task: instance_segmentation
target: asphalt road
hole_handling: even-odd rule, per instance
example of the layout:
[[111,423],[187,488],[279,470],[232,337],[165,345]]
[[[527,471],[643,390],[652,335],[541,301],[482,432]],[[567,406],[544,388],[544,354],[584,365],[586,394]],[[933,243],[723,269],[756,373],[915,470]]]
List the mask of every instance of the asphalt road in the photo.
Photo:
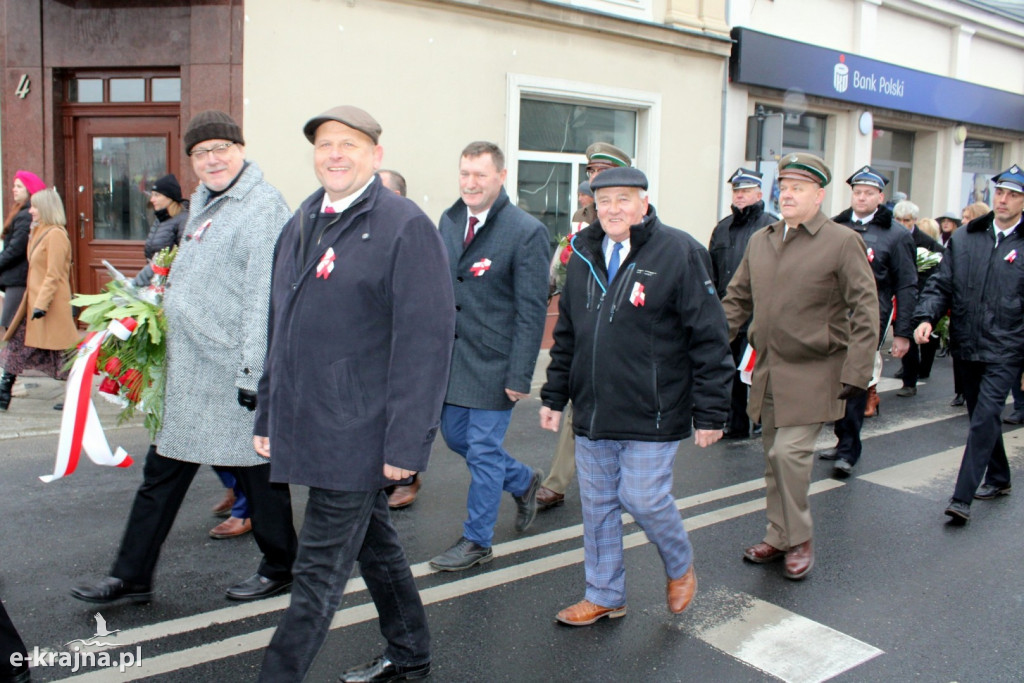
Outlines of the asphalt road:
[[[1023,501],[1020,492],[993,502],[975,502],[972,522],[965,527],[949,527],[942,512],[950,494],[966,433],[966,410],[947,406],[952,396],[949,359],[938,359],[932,379],[912,399],[895,398],[896,381],[884,380],[881,416],[866,421],[864,456],[850,479],[833,480],[829,462],[816,462],[812,502],[815,518],[816,568],[803,583],[783,579],[780,565],[756,566],[741,562],[741,549],[763,538],[763,460],[759,441],[723,442],[703,451],[687,442],[680,450],[675,469],[675,495],[695,547],[699,593],[686,613],[672,617],[665,608],[663,568],[655,550],[635,524],[626,525],[628,616],[577,630],[554,623],[555,611],[583,597],[581,518],[575,484],[564,506],[542,513],[524,535],[513,531],[514,503],[506,495],[496,531],[494,561],[482,568],[454,574],[433,574],[425,563],[460,537],[468,477],[464,463],[439,441],[418,502],[394,516],[422,592],[433,634],[433,681],[909,681],[1024,681]],[[71,477],[45,485],[36,478],[52,470],[56,436],[36,436],[0,441],[0,595],[31,651],[71,652],[71,641],[92,636],[99,610],[117,646],[106,653],[141,655],[143,664],[125,669],[35,667],[32,680],[254,681],[264,648],[287,601],[287,595],[244,605],[225,600],[223,589],[254,572],[260,556],[251,537],[213,541],[206,533],[218,521],[208,512],[223,492],[211,469],[201,468],[163,551],[152,604],[97,607],[71,599],[67,591],[77,581],[101,578],[109,570],[142,468],[105,469],[85,460]],[[371,600],[355,578],[308,681],[332,681],[345,668],[373,658],[383,647]],[[557,437],[536,428],[538,400],[526,400],[516,409],[506,444],[525,463],[547,469]],[[148,440],[140,428],[109,431],[111,443],[143,456]],[[1024,471],[1024,431],[1007,428],[1006,438],[1015,477]],[[301,524],[305,491],[294,489],[296,525]],[[820,445],[832,441],[828,427]]]

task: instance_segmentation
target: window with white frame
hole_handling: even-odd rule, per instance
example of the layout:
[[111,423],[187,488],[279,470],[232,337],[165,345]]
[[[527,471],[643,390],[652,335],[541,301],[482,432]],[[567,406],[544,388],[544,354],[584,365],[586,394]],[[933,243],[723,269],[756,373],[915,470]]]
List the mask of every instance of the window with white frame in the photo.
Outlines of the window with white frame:
[[652,187],[657,187],[648,169],[657,167],[655,138],[660,115],[660,95],[621,90],[613,91],[590,84],[580,84],[512,76],[510,82],[508,141],[506,145],[509,170],[508,184],[520,207],[546,224],[553,244],[569,231],[571,217],[577,208],[577,187],[585,178],[586,148],[596,141],[610,142],[629,154],[635,165],[647,171]]
[[599,11],[604,13],[617,15],[629,18],[651,21],[652,17],[652,0],[562,0],[568,4],[577,7]]

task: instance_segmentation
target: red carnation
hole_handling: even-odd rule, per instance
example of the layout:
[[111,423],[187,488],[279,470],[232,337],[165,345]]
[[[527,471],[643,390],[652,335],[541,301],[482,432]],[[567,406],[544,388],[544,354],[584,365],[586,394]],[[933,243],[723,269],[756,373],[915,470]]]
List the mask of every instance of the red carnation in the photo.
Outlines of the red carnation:
[[121,374],[122,368],[122,364],[119,358],[115,356],[111,356],[106,362],[103,367],[103,371],[107,373],[111,377],[117,377]]
[[562,265],[567,265],[568,261],[570,258],[572,251],[571,244],[567,244],[563,250],[560,256],[560,261]]
[[117,396],[119,390],[118,383],[113,379],[109,377],[103,379],[99,386],[98,390],[101,392]]

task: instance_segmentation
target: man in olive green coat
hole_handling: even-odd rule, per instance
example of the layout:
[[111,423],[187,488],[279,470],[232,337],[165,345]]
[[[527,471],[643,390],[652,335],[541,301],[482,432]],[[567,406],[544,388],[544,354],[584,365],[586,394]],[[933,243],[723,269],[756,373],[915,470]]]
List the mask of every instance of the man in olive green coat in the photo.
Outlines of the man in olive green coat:
[[871,378],[878,333],[878,306],[874,280],[862,240],[856,233],[829,220],[820,209],[831,174],[823,159],[802,153],[784,156],[779,165],[780,207],[784,219],[755,232],[723,302],[733,338],[755,309],[758,313],[746,334],[756,353],[748,411],[752,420],[762,422],[766,466],[767,532],[763,541],[745,550],[744,559],[761,564],[785,558],[785,577],[796,580],[804,578],[813,567],[812,524],[808,500],[815,442],[824,423],[843,417],[845,400],[865,391]]

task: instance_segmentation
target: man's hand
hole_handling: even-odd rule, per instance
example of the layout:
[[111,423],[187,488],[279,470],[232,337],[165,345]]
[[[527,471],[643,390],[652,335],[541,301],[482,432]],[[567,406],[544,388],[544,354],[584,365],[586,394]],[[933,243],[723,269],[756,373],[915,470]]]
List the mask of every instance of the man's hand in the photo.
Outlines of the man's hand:
[[239,388],[237,398],[239,405],[250,411],[255,411],[257,404],[257,394],[251,391]]
[[270,446],[269,437],[265,436],[253,436],[253,442],[254,450],[262,457],[270,459]]
[[34,309],[31,317],[33,320],[43,318],[46,314],[46,310],[36,308]]
[[508,397],[511,401],[515,402],[529,397],[529,393],[521,393],[513,390],[509,388],[505,388],[505,392]]
[[410,478],[418,472],[400,468],[385,464],[383,468],[384,475],[388,480],[398,481]]
[[931,323],[927,322],[922,322],[916,329],[914,333],[914,340],[920,345],[924,345],[928,343],[933,330]]
[[865,393],[867,391],[858,387],[846,384],[842,384],[842,389],[837,397],[840,400],[848,400],[859,396]]
[[713,444],[722,438],[723,434],[723,430],[711,430],[697,429],[695,432],[695,444],[703,448]]
[[910,345],[910,340],[905,337],[894,336],[891,351],[892,358],[900,359],[908,353]]
[[540,428],[556,432],[558,432],[562,415],[562,411],[555,411],[543,405],[540,410]]

